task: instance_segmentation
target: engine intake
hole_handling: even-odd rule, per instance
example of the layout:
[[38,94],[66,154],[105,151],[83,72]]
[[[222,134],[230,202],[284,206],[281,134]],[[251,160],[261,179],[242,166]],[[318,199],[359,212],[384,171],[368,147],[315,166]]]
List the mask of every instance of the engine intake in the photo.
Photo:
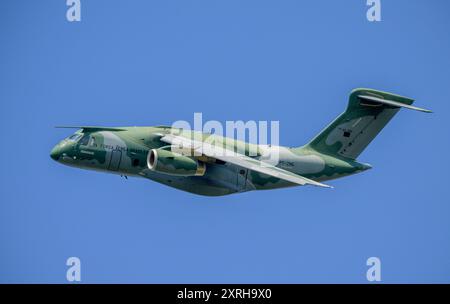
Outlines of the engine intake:
[[171,175],[180,176],[203,176],[206,171],[206,167],[204,163],[192,158],[176,153],[163,149],[153,149],[148,152],[147,158],[147,165],[150,170]]

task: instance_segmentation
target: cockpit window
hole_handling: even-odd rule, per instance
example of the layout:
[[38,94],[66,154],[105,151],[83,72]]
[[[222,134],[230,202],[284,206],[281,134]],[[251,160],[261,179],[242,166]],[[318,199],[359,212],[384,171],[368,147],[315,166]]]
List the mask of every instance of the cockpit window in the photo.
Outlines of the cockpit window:
[[75,134],[71,135],[68,139],[70,141],[76,141],[83,135],[79,134]]
[[89,142],[90,136],[88,135],[84,135],[79,142],[80,145],[84,145],[87,146]]
[[91,136],[88,144],[90,146],[96,146],[96,141],[94,136]]

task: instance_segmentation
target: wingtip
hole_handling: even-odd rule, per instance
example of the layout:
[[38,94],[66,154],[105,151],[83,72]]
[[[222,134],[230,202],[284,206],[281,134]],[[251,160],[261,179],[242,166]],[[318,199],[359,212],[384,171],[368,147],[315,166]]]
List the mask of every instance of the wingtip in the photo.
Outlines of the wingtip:
[[325,188],[329,188],[333,189],[334,187],[333,186],[321,183],[318,183],[314,185]]

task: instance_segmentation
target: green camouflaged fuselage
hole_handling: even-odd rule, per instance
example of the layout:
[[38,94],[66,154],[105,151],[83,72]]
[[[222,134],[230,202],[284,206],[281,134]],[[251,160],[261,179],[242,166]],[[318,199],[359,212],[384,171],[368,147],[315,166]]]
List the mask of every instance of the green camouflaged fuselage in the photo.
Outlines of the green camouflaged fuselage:
[[[150,170],[147,164],[147,158],[150,150],[165,147],[166,143],[160,141],[161,136],[171,132],[171,127],[131,127],[109,128],[90,128],[79,130],[75,133],[75,139],[67,138],[54,147],[51,153],[52,158],[63,164],[75,167],[112,173],[128,176],[144,177],[185,191],[203,195],[217,196],[253,190],[281,188],[295,186],[295,184],[273,177],[231,164],[211,159],[203,159],[207,169],[203,176],[178,176],[157,172]],[[279,147],[279,167],[317,181],[324,181],[341,177],[360,172],[371,167],[343,157],[336,157],[319,153],[307,146],[297,148]],[[234,141],[227,148],[241,148],[249,152],[249,143]],[[214,136],[216,140],[226,142],[223,137],[207,134],[200,134],[205,139]],[[190,136],[192,132],[184,132],[184,136]]]

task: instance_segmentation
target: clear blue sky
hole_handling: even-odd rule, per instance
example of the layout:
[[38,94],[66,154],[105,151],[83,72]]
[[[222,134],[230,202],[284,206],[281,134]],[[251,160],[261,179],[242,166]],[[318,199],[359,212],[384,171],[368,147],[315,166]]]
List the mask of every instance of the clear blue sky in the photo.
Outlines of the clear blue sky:
[[[446,1],[382,1],[382,23],[369,23],[366,19],[366,1],[225,0],[118,1],[82,0],[82,22],[67,23],[65,1],[0,1],[0,123],[2,138],[0,153],[0,282],[65,282],[66,258],[77,255],[82,261],[82,282],[173,282],[182,283],[235,282],[239,283],[366,282],[366,259],[374,255],[382,260],[382,282],[450,282],[450,188],[448,184],[449,163],[450,71],[450,3]],[[211,198],[192,195],[143,179],[123,179],[117,176],[65,167],[50,159],[49,150],[71,131],[52,128],[61,124],[79,124],[112,126],[169,124],[180,119],[192,121],[194,112],[203,112],[204,119],[227,120],[280,120],[281,145],[298,146],[308,141],[345,108],[349,92],[356,87],[371,87],[417,98],[416,104],[434,110],[432,115],[402,110],[361,156],[359,160],[373,164],[374,168],[362,174],[330,182],[335,189],[303,187]]]

